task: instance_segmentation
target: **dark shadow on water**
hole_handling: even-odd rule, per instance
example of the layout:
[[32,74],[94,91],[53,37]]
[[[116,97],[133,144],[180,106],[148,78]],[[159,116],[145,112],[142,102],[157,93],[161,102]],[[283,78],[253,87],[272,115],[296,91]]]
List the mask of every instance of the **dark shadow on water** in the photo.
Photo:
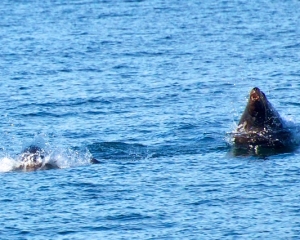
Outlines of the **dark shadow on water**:
[[279,148],[270,148],[259,146],[258,145],[254,147],[251,146],[247,148],[239,148],[235,146],[233,146],[231,147],[229,152],[228,152],[227,156],[232,157],[247,157],[251,156],[255,157],[259,159],[267,160],[270,156],[283,154],[290,153],[294,152],[296,150],[296,146],[283,147]]

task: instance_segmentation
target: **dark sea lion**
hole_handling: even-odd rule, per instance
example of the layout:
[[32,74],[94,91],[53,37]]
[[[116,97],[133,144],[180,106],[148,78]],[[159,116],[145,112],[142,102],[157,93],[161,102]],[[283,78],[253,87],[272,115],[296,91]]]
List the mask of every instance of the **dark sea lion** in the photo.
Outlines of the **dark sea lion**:
[[[35,145],[29,145],[31,146],[25,148],[20,155],[19,158],[21,162],[19,166],[18,166],[16,170],[30,171],[41,170],[57,169],[59,167],[56,162],[57,161],[51,161],[47,162],[45,159],[46,151],[41,148]],[[92,164],[100,164],[100,161],[92,157],[90,160],[91,165]]]
[[233,141],[236,147],[241,148],[255,148],[259,147],[266,148],[281,149],[290,147],[292,143],[292,135],[290,131],[286,126],[279,114],[274,108],[268,100],[266,96],[259,88],[256,87],[251,90],[248,102],[239,122],[237,130],[233,134]]
[[31,171],[40,170],[46,170],[59,168],[55,162],[45,162],[45,151],[41,148],[35,145],[30,145],[29,147],[25,148],[22,152],[19,157],[21,161],[20,165],[18,166],[17,170]]

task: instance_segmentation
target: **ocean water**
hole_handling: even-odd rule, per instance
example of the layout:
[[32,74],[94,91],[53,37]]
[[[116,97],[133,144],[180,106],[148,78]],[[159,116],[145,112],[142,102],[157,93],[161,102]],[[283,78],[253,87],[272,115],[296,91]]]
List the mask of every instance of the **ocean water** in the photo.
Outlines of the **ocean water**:
[[[234,156],[228,134],[234,130],[246,104],[249,91],[255,86],[261,88],[284,119],[297,129],[300,122],[299,94],[300,86],[300,21],[299,16],[300,2],[295,0],[231,1],[167,1],[157,0],[149,1],[135,0],[100,1],[92,0],[15,1],[3,0],[0,5],[1,80],[0,85],[0,168],[1,188],[0,239],[300,239],[300,150],[265,156]],[[32,144],[37,144],[58,162],[60,169],[31,171],[13,171],[22,150]],[[88,163],[92,156],[102,163],[95,165]]]

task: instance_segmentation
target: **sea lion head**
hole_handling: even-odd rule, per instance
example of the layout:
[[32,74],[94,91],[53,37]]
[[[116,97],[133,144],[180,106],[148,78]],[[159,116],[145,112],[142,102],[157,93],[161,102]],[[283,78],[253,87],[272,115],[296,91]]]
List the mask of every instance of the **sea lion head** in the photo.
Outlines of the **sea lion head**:
[[258,88],[253,88],[250,93],[250,94],[247,106],[245,110],[246,112],[246,109],[248,113],[251,117],[252,126],[257,126],[255,127],[263,126],[264,121],[265,123],[266,115],[266,110],[267,100],[265,94]]
[[21,160],[24,162],[41,162],[44,158],[44,150],[43,150],[39,147],[34,145],[30,145],[30,146],[24,149],[21,155]]
[[20,162],[19,166],[16,167],[16,170],[29,171],[34,171],[39,169],[43,169],[45,170],[59,168],[54,160],[50,162],[45,160],[45,154],[46,154],[45,150],[35,145],[29,145],[31,146],[25,148],[19,156]]
[[246,131],[259,131],[268,130],[273,129],[271,130],[282,128],[282,123],[281,119],[279,115],[268,100],[266,96],[259,88],[255,87],[250,92],[248,102],[243,114],[239,122],[241,128]]

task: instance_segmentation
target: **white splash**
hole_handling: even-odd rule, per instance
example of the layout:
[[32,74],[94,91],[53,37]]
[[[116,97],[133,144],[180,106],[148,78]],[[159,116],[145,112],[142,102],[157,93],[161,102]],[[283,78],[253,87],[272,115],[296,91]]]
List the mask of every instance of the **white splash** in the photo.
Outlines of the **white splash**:
[[0,159],[0,172],[6,172],[13,171],[13,169],[14,169],[18,166],[19,162],[10,157],[4,157]]
[[[17,155],[13,157],[7,153],[4,156],[0,157],[0,172],[21,171],[30,171],[50,169],[59,168],[64,168],[75,167],[89,164],[92,156],[87,148],[78,150],[68,149],[56,147],[52,147],[48,142],[47,144],[42,136],[36,136],[33,141],[29,142],[23,144],[22,149]],[[34,146],[40,149],[36,152],[26,152],[30,146]]]

